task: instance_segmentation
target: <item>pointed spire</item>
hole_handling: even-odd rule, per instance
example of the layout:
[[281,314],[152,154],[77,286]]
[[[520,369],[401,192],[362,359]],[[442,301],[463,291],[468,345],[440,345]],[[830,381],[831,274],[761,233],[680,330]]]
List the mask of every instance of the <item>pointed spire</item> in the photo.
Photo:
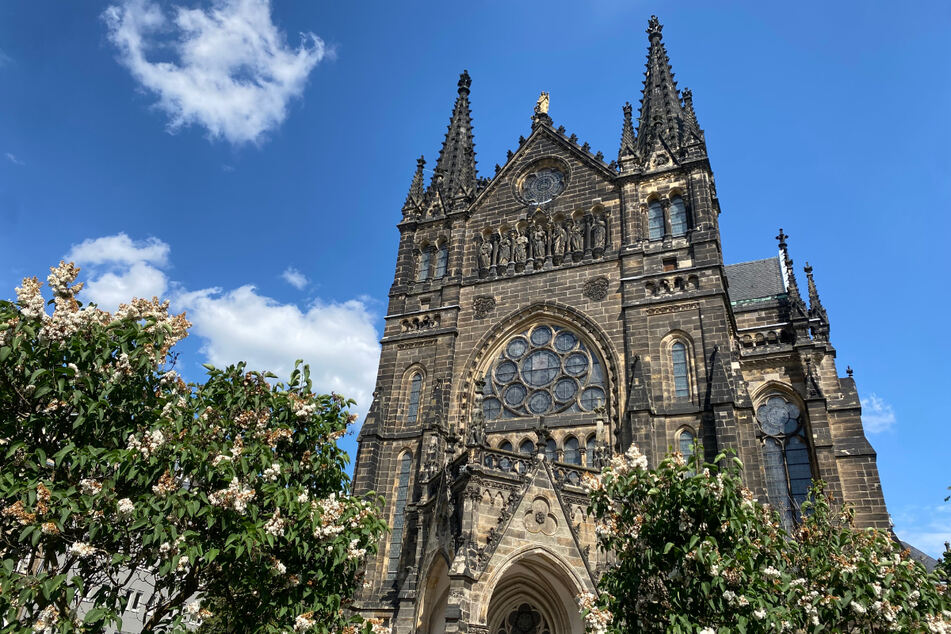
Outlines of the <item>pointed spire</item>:
[[779,242],[779,246],[782,258],[781,263],[785,273],[787,292],[790,302],[794,309],[798,311],[801,316],[805,316],[807,312],[805,304],[800,295],[793,267],[793,261],[790,257],[788,252],[786,239],[789,237],[780,227],[779,234],[775,237]]
[[670,148],[679,149],[703,141],[695,115],[692,111],[692,97],[688,92],[686,104],[682,102],[662,39],[662,26],[656,16],[651,16],[647,31],[650,43],[643,90],[638,121],[636,148],[638,156],[646,156],[652,148],[654,142],[659,136]]
[[424,191],[423,169],[426,163],[424,157],[420,156],[417,160],[417,168],[414,174],[408,194],[403,207],[404,212],[414,209],[418,209],[421,207]]
[[636,139],[632,119],[632,106],[628,101],[623,107],[623,119],[621,141],[618,157],[619,163],[622,157],[627,156],[633,156],[635,151],[635,143]]
[[813,276],[813,269],[807,261],[804,270],[807,276],[808,284],[809,304],[808,317],[818,319],[818,323],[814,324],[812,329],[815,337],[823,341],[828,341],[829,331],[829,322],[827,313],[824,307],[821,303],[815,282]]
[[470,91],[471,79],[467,71],[463,71],[458,82],[458,92],[447,133],[435,167],[433,180],[431,186],[439,190],[442,195],[450,199],[460,198],[465,200],[475,194],[477,175],[470,107],[468,98]]

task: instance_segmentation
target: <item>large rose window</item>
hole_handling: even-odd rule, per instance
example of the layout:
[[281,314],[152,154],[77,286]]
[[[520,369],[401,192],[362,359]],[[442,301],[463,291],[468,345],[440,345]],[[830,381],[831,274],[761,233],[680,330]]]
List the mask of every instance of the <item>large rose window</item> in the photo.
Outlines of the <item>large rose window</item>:
[[484,413],[487,420],[503,418],[531,417],[566,412],[590,412],[605,402],[604,376],[601,364],[576,333],[565,327],[543,324],[523,331],[508,341],[486,374]]

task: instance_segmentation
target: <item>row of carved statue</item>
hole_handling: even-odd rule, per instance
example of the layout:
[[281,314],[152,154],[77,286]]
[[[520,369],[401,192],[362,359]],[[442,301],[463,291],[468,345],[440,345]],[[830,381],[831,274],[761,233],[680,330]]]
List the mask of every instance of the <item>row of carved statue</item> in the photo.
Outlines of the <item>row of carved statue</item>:
[[488,272],[493,266],[498,270],[505,270],[511,263],[517,268],[533,261],[536,266],[541,266],[549,256],[555,266],[568,257],[578,259],[586,253],[591,253],[596,257],[602,255],[607,244],[607,219],[601,214],[588,214],[580,218],[549,222],[538,219],[520,230],[515,228],[495,232],[478,238],[478,265],[481,272]]

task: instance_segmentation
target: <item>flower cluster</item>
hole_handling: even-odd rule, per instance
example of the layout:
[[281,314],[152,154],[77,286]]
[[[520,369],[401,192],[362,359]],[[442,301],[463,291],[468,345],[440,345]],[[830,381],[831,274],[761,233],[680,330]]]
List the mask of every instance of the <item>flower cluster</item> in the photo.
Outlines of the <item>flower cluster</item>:
[[131,450],[137,450],[146,460],[150,457],[160,448],[165,444],[166,440],[162,430],[151,430],[145,432],[140,441],[134,434],[130,435],[127,441],[127,448]]
[[210,503],[214,506],[225,508],[231,508],[242,515],[246,512],[247,504],[255,495],[255,490],[241,483],[236,475],[230,483],[228,487],[211,494],[208,497]]
[[283,536],[284,534],[286,521],[282,518],[280,509],[276,509],[272,516],[264,526],[264,531],[268,534],[274,536]]
[[599,606],[596,595],[589,593],[583,593],[578,598],[579,606],[584,619],[587,631],[593,634],[606,634],[613,620],[613,616],[611,612]]

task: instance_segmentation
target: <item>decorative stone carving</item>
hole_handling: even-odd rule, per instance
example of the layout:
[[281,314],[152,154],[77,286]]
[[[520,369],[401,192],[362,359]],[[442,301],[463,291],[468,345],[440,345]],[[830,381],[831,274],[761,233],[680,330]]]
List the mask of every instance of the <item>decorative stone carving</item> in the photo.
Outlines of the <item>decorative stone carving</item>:
[[606,247],[606,222],[603,216],[599,215],[595,215],[593,219],[592,232],[591,230],[592,242],[592,247],[593,251],[602,250]]
[[555,517],[551,512],[551,505],[546,498],[539,496],[533,501],[531,506],[527,511],[523,519],[523,523],[527,531],[531,533],[541,533],[547,535],[552,535],[555,531],[557,527],[557,521]]
[[506,267],[511,259],[512,245],[508,236],[502,236],[498,246],[497,263],[500,268]]
[[601,301],[605,299],[607,295],[609,284],[608,279],[604,275],[587,280],[584,284],[582,289],[584,296],[594,301]]
[[647,315],[653,315],[667,314],[699,309],[699,303],[689,303],[672,305],[656,307],[647,309]]
[[533,257],[537,260],[544,260],[546,253],[547,234],[544,228],[540,222],[534,224],[531,234],[532,238]]
[[524,235],[516,235],[514,231],[512,235],[514,239],[515,247],[515,261],[518,263],[523,263],[527,260],[528,254],[528,238]]
[[440,314],[433,314],[429,315],[424,315],[401,320],[401,333],[415,332],[439,328],[441,319]]
[[482,319],[489,315],[496,307],[496,300],[491,296],[476,296],[473,300],[473,308],[475,319]]
[[569,236],[570,250],[576,253],[582,252],[584,249],[584,244],[583,227],[581,221],[568,220],[566,224]]
[[552,231],[552,240],[553,244],[552,249],[552,255],[556,265],[560,263],[565,251],[567,244],[567,234],[565,228],[560,224],[554,224]]
[[479,265],[481,270],[488,270],[492,264],[492,258],[493,246],[492,241],[484,237],[479,247]]

